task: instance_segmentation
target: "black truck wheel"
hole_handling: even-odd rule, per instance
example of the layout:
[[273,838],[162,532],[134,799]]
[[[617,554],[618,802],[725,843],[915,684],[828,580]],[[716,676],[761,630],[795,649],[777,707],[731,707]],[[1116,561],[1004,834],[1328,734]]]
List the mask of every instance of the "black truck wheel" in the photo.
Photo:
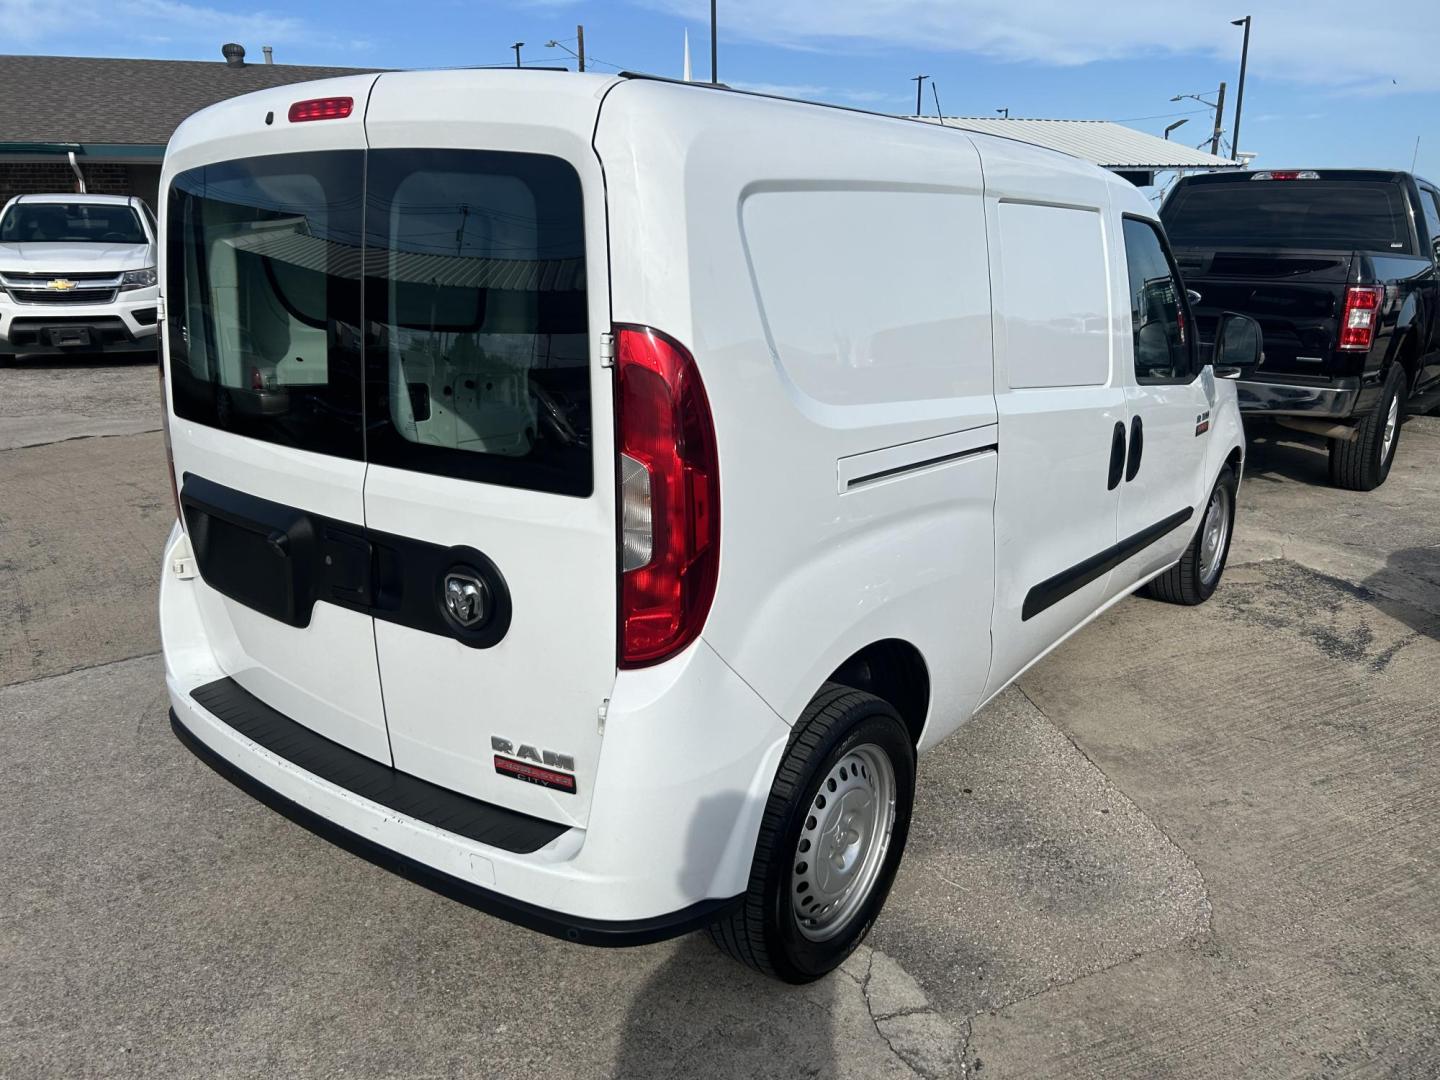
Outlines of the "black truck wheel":
[[761,824],[747,892],[737,910],[709,928],[713,941],[733,958],[765,974],[790,983],[807,983],[823,976],[843,962],[865,936],[888,895],[906,843],[914,796],[915,753],[903,721],[888,703],[868,693],[830,682],[812,700],[797,724],[773,785]]
[[1388,370],[1380,397],[1372,409],[1359,421],[1354,440],[1330,439],[1329,467],[1332,484],[1341,488],[1358,491],[1371,491],[1385,482],[1395,457],[1405,413],[1406,372],[1397,364],[1392,364]]

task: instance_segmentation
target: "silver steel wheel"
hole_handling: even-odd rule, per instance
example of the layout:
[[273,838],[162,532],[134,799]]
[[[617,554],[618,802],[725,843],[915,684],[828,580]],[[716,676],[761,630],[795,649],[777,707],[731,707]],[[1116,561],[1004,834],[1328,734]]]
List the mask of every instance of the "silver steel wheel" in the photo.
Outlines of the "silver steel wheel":
[[1208,505],[1200,536],[1199,566],[1201,582],[1207,588],[1213,584],[1219,575],[1230,532],[1232,517],[1232,498],[1229,488],[1223,485],[1217,485]]
[[893,766],[886,752],[874,744],[864,744],[849,751],[829,770],[811,804],[794,854],[790,887],[792,907],[801,933],[812,941],[825,941],[842,932],[866,903],[885,863],[895,818],[897,784]]
[[1399,425],[1400,400],[1398,394],[1391,399],[1388,411],[1383,437],[1380,462],[1382,466],[1389,461],[1394,448],[1395,440]]

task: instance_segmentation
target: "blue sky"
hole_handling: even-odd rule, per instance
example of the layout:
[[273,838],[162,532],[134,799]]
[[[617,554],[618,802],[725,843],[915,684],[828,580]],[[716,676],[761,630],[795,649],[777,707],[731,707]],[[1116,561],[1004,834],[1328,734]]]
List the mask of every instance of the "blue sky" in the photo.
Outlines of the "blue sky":
[[[1210,115],[1198,102],[1171,103],[1177,93],[1212,93],[1221,79],[1230,83],[1225,127],[1230,128],[1242,32],[1228,21],[1250,13],[1254,18],[1241,147],[1257,153],[1257,165],[1409,167],[1419,134],[1419,171],[1440,180],[1440,18],[1377,19],[1349,0],[1239,0],[1233,5],[1194,0],[1171,10],[1153,0],[954,0],[948,3],[886,0],[720,0],[720,79],[734,84],[884,111],[914,111],[914,74],[932,75],[946,115],[987,115],[1008,106],[1012,116],[1118,119],[1155,134],[1188,112],[1188,122],[1172,136],[1192,146],[1209,138]],[[220,42],[237,39],[258,62],[261,44],[272,44],[279,62],[391,67],[464,66],[513,61],[510,43],[523,40],[526,63],[574,62],[547,39],[573,44],[576,23],[584,23],[593,70],[634,69],[679,76],[682,32],[689,28],[696,77],[708,77],[708,0],[309,0],[290,3],[162,0],[0,0],[0,48],[15,52],[218,60]],[[934,97],[925,89],[925,112],[934,111]]]

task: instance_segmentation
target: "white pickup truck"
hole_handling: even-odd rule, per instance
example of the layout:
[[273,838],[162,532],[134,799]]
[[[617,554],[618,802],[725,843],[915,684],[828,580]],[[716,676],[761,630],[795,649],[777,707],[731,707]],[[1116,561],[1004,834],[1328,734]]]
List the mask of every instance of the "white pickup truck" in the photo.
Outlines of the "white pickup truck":
[[0,364],[19,354],[51,354],[73,352],[154,352],[157,343],[156,220],[142,200],[132,196],[37,194],[13,197],[0,213]]

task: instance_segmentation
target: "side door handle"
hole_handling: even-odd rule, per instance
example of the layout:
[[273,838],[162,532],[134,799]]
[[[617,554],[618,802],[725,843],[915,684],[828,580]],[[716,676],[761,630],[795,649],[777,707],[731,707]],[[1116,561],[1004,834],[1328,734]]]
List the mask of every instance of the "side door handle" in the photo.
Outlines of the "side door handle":
[[1123,422],[1117,421],[1114,426],[1112,434],[1112,442],[1109,466],[1107,490],[1114,490],[1119,484],[1125,468],[1126,450],[1126,434]]
[[1125,477],[1126,483],[1132,481],[1140,469],[1144,446],[1143,425],[1140,415],[1132,417],[1128,461],[1125,471]]

